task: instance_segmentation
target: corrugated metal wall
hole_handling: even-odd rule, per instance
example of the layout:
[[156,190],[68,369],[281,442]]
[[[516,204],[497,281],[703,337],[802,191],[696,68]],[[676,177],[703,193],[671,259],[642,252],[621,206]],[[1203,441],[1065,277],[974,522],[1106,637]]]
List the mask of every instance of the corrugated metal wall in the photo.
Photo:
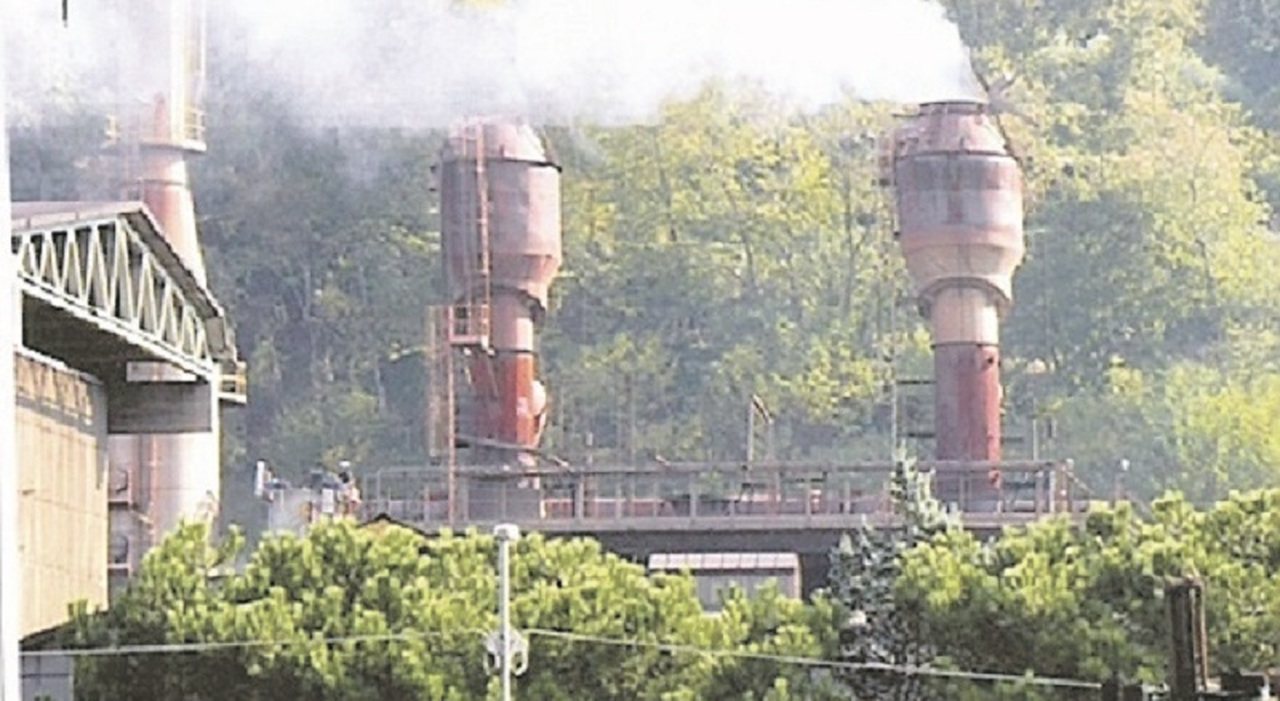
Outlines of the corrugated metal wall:
[[86,599],[92,607],[107,605],[108,494],[106,439],[106,396],[100,385],[90,377],[24,350],[16,356],[17,398],[17,432],[19,452],[20,504],[20,545],[23,574],[23,636],[65,622],[69,603]]

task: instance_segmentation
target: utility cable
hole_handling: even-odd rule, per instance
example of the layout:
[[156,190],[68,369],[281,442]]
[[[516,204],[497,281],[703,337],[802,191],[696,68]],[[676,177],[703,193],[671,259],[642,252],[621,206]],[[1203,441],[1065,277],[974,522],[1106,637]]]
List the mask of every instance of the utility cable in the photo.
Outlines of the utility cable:
[[[900,675],[991,682],[1006,682],[1048,687],[1096,690],[1101,688],[1100,683],[1070,678],[940,669],[931,667],[871,662],[851,662],[800,656],[708,648],[685,644],[665,643],[628,638],[612,638],[547,629],[522,629],[527,636],[565,640],[569,642],[652,649],[668,653],[763,661],[802,666],[855,671],[875,671],[895,673]],[[427,639],[436,639],[457,634],[483,636],[489,633],[474,628],[455,631],[411,631],[376,635],[342,636],[285,640],[253,640],[142,644],[89,648],[71,648],[22,652],[23,657],[41,658],[54,657],[98,657],[173,654],[221,650],[318,644],[334,645],[348,643],[398,642]]]
[[608,638],[546,629],[526,629],[522,631],[532,637],[556,638],[569,641],[631,647],[643,647],[671,653],[699,654],[709,656],[748,659],[806,666],[855,671],[878,671],[891,672],[909,676],[921,676],[992,682],[1009,682],[1051,687],[1096,690],[1102,688],[1100,683],[1076,679],[1033,675],[1022,675],[942,669],[930,667],[871,662],[850,662],[800,656],[748,652],[737,650],[709,649],[690,645],[650,642],[633,639]]
[[427,639],[436,639],[452,635],[487,635],[486,631],[466,629],[455,631],[411,631],[374,635],[337,636],[317,638],[311,637],[275,640],[263,639],[253,640],[139,644],[103,647],[69,648],[50,650],[22,651],[23,657],[91,657],[169,654],[235,649],[316,644],[334,645],[348,643],[399,642]]

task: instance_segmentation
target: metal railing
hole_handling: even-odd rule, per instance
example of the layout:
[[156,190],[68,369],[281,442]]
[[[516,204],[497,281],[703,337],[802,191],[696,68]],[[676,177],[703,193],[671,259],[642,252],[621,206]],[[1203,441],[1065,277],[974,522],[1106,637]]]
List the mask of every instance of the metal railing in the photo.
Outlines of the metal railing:
[[[428,528],[480,526],[508,521],[539,530],[603,531],[608,530],[701,528],[793,528],[837,526],[865,519],[888,523],[894,520],[890,483],[895,467],[891,464],[681,464],[571,468],[560,470],[459,467],[455,508],[450,510],[447,474],[440,468],[385,468],[365,477],[363,513],[367,518],[381,514]],[[1051,462],[955,463],[934,462],[917,465],[923,474],[944,474],[952,491],[943,506],[963,516],[972,514],[993,525],[1031,521],[1049,514],[1076,511],[1066,463]],[[998,487],[989,482],[994,467],[1002,475]]]

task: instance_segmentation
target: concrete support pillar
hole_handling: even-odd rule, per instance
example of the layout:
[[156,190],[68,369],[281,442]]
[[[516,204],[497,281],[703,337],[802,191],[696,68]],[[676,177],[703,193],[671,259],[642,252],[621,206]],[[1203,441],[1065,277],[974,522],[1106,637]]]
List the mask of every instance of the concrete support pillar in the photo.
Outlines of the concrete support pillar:
[[126,471],[139,487],[137,506],[149,527],[133,535],[147,541],[132,544],[131,549],[139,551],[155,545],[184,521],[212,521],[218,513],[220,494],[219,406],[215,385],[218,377],[194,378],[157,363],[139,363],[133,372],[107,379],[109,397],[108,428],[111,435],[108,441],[109,458],[113,470]]

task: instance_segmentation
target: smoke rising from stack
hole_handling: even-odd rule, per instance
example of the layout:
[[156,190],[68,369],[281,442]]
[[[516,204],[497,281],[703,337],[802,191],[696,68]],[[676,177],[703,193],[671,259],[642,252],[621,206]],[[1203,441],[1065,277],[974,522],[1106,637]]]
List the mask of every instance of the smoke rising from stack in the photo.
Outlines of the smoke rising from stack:
[[[931,0],[516,0],[479,9],[451,0],[224,0],[209,7],[216,34],[234,35],[245,60],[267,68],[275,85],[320,125],[441,127],[466,114],[520,114],[537,123],[561,123],[580,120],[620,123],[648,120],[664,100],[690,95],[711,78],[752,81],[809,109],[853,95],[861,99],[914,102],[972,98],[979,94],[958,30]],[[95,3],[72,3],[70,29],[63,30],[57,3],[0,2],[49,7],[18,10],[19,22],[5,22],[10,37],[27,56],[63,52],[57,59],[25,60],[13,69],[48,73],[60,65],[82,63],[80,74],[90,73],[99,42],[80,40],[103,24]],[[23,81],[28,92],[47,90],[47,78]]]

